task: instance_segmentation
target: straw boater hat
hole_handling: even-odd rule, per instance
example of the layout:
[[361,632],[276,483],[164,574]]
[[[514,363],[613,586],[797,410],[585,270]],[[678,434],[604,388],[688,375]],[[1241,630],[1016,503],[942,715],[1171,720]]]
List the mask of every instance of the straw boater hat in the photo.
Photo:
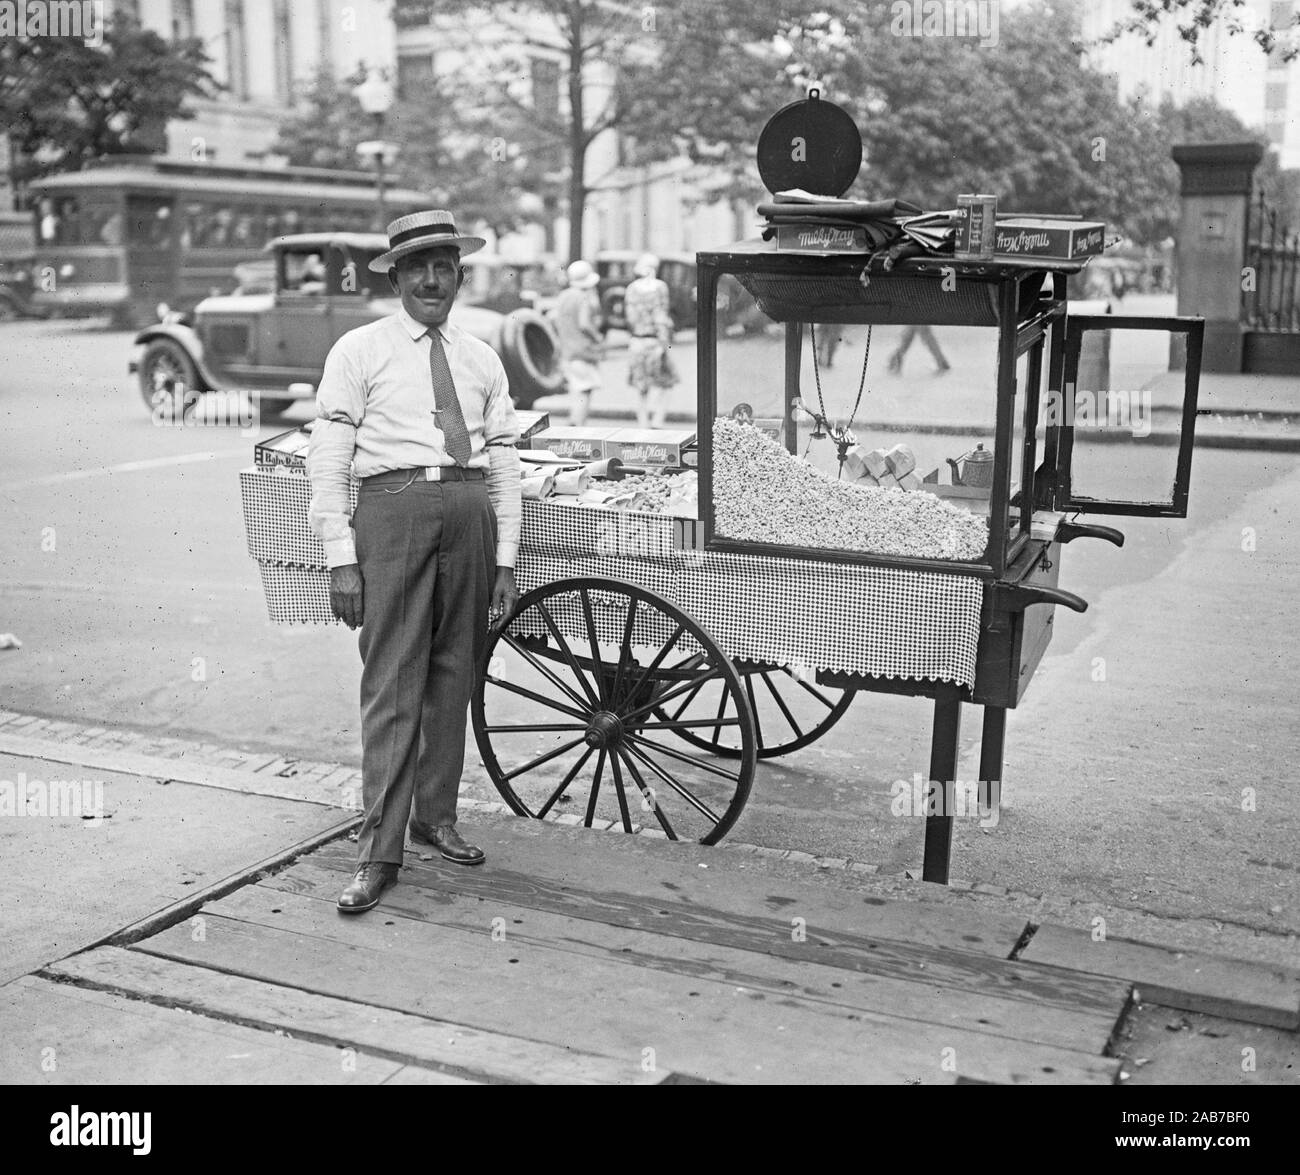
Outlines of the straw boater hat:
[[386,273],[401,257],[426,249],[445,246],[458,248],[462,257],[482,249],[487,241],[480,237],[460,234],[455,226],[453,214],[445,210],[430,210],[415,213],[395,219],[387,227],[390,249],[370,262],[369,269],[377,273]]

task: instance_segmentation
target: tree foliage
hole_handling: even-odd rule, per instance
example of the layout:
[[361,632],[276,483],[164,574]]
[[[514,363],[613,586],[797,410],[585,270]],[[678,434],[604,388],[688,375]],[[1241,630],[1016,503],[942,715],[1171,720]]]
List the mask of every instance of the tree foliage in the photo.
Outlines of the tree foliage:
[[[720,194],[751,203],[763,196],[754,157],[758,135],[769,116],[814,85],[853,116],[864,138],[864,166],[853,191],[860,196],[900,196],[933,208],[952,207],[959,192],[994,191],[1005,210],[1092,215],[1143,244],[1172,236],[1177,216],[1178,172],[1168,150],[1173,143],[1260,136],[1227,111],[1200,99],[1183,108],[1118,98],[1114,79],[1087,66],[1070,5],[1039,2],[1001,13],[998,44],[984,47],[975,36],[903,36],[892,5],[843,0],[667,0],[653,6],[623,6],[610,0],[506,0],[493,4],[439,0],[438,19],[452,22],[450,42],[469,48],[453,83],[430,79],[428,92],[402,97],[385,132],[402,144],[402,179],[505,231],[531,217],[545,221],[567,204],[572,252],[579,247],[585,200],[601,178],[589,174],[589,149],[599,134],[619,132],[621,161],[636,164],[685,157],[716,170]],[[288,126],[282,139],[293,161],[355,167],[355,141],[374,134],[351,94],[355,79],[338,85],[322,79],[307,111]],[[1285,192],[1272,154],[1261,172],[1272,191]]]
[[198,39],[169,43],[121,11],[107,25],[101,47],[73,37],[0,37],[0,120],[7,126],[16,154],[12,176],[20,184],[45,174],[80,169],[101,156],[128,153],[154,153],[164,148],[163,131],[169,119],[190,117],[185,108],[186,99],[214,94],[218,85],[206,68],[209,60]]
[[1290,20],[1260,19],[1247,0],[1131,0],[1133,13],[1121,20],[1100,39],[1105,43],[1111,43],[1130,33],[1138,35],[1149,45],[1154,44],[1162,29],[1172,23],[1179,35],[1188,44],[1189,60],[1199,65],[1204,59],[1200,51],[1200,37],[1218,22],[1232,36],[1248,36],[1256,42],[1264,53],[1287,63],[1300,55],[1300,10],[1293,11]]

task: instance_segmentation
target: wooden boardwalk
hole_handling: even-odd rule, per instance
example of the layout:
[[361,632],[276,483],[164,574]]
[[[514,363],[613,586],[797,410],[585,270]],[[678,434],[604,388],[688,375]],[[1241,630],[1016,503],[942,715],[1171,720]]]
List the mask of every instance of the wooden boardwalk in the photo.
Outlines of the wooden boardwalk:
[[[0,1029],[16,1046],[58,1036],[63,1081],[485,1083],[1116,1083],[1122,1080],[1238,1080],[1242,1041],[1295,1072],[1300,973],[1092,937],[989,910],[970,898],[939,902],[883,899],[841,875],[840,883],[764,857],[498,818],[468,829],[490,854],[486,867],[467,869],[413,853],[378,910],[342,917],[333,904],[352,869],[354,845],[336,841],[211,902],[157,933],[130,934],[44,968],[4,989]],[[1229,1025],[1230,1032],[1197,1031],[1198,1024]]]

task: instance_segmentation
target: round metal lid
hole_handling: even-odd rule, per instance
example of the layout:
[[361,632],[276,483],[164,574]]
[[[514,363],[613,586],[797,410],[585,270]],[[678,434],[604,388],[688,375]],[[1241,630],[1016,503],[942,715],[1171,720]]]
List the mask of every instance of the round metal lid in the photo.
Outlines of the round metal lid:
[[811,89],[808,98],[788,104],[769,119],[758,139],[757,161],[760,178],[771,193],[798,187],[817,195],[842,196],[856,180],[862,161],[862,140],[854,119],[842,108],[821,98],[817,89]]

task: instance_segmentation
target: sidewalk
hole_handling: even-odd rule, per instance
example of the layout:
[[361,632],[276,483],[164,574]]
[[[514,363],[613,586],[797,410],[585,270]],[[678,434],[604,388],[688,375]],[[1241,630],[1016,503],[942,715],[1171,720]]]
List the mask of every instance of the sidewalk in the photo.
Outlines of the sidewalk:
[[[471,871],[410,851],[398,885],[371,914],[344,919],[332,903],[351,872],[354,774],[327,764],[297,763],[0,712],[0,778],[49,781],[88,774],[104,780],[102,807],[3,822],[12,875],[24,879],[17,928],[8,903],[0,984],[0,1080],[33,1084],[149,1082],[440,1084],[514,1082],[628,1084],[721,1082],[1284,1083],[1299,1060],[1300,970],[1107,939],[1051,922],[1023,896],[968,881],[948,889],[873,873],[870,865],[742,844],[711,848],[607,831],[516,819],[495,803],[464,804],[463,820],[490,855],[484,868]],[[1256,1049],[1258,1069],[1242,1072],[1241,1048]]]

